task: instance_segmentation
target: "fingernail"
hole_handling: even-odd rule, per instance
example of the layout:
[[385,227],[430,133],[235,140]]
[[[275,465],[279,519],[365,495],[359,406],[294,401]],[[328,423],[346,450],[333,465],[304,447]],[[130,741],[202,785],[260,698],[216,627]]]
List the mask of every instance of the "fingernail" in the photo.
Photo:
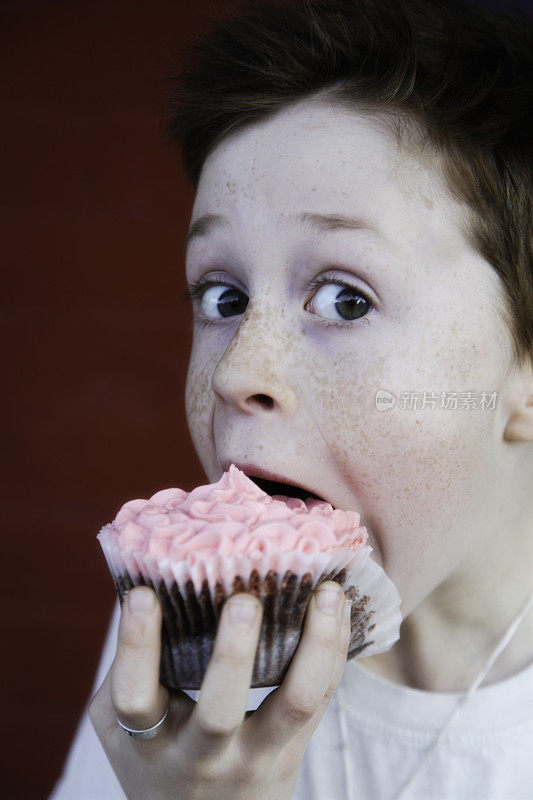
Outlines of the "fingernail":
[[241,600],[229,601],[229,613],[230,621],[234,624],[251,625],[257,617],[258,609],[257,603],[251,601]]
[[130,591],[127,596],[128,610],[133,614],[145,614],[149,613],[154,609],[155,603],[155,597],[154,592],[145,588],[134,591]]
[[317,595],[317,604],[320,611],[330,614],[336,613],[338,610],[341,598],[341,592],[339,589],[335,589],[328,587],[320,588]]

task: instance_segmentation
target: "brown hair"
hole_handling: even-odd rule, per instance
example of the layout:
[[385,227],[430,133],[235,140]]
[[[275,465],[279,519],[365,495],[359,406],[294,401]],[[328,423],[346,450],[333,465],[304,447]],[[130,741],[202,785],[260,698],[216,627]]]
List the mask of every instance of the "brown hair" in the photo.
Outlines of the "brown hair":
[[501,311],[511,333],[516,365],[533,358],[532,159],[533,19],[522,10],[497,12],[458,0],[239,0],[224,7],[226,15],[212,21],[207,33],[190,42],[179,54],[169,97],[168,130],[172,141],[180,144],[184,170],[196,189],[206,157],[228,133],[268,116],[288,104],[325,91],[329,99],[389,114],[399,144],[405,139],[409,120],[424,134],[416,141],[421,154],[426,147],[437,149],[448,189],[472,212],[465,215],[465,230],[472,244],[493,267],[503,282],[505,308]]

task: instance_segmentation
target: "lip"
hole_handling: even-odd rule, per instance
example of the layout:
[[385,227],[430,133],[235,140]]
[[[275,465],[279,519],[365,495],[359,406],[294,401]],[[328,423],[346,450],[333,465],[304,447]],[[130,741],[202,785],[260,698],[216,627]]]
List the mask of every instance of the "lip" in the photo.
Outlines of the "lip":
[[[248,476],[257,477],[276,482],[289,484],[316,495],[326,502],[331,502],[312,486],[304,484],[290,477],[285,476],[280,473],[272,472],[252,463],[243,463],[226,459],[222,465],[224,472],[228,471],[231,464],[233,464],[241,471]],[[329,503],[334,507],[332,503]]]

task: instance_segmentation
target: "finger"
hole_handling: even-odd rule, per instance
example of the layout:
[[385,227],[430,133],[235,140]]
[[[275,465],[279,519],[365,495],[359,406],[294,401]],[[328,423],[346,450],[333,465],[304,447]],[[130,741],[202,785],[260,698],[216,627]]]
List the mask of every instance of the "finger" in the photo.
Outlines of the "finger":
[[154,726],[162,717],[168,705],[168,690],[160,685],[159,678],[161,643],[161,609],[153,590],[145,586],[139,586],[129,591],[123,604],[118,634],[117,651],[110,673],[110,689],[111,699],[116,715],[129,728],[141,730]]
[[[331,681],[321,701],[317,710],[311,719],[312,725],[311,734],[318,724],[335,692],[342,678],[346,664],[351,632],[351,600],[345,599],[337,652]],[[252,714],[256,712],[247,712],[247,716]],[[263,703],[268,702],[268,696]]]
[[[112,742],[118,744],[123,741],[126,735],[117,722],[116,712],[112,702],[110,689],[111,669],[110,669],[101,685],[89,704],[88,713],[91,722],[103,746],[107,750]],[[196,704],[190,697],[180,690],[172,690],[169,699],[170,703],[167,721],[165,727],[157,738],[160,743],[163,733],[172,736],[180,729],[184,722],[190,715]]]
[[[315,713],[310,718],[284,747],[284,755],[290,760],[300,760],[308,745],[310,739],[320,722],[330,701],[334,694],[341,680],[345,669],[351,630],[351,601],[346,598],[340,634],[337,653],[331,682]],[[249,758],[264,758],[265,753],[269,754],[270,748],[265,749],[264,743],[259,748],[257,743],[264,735],[262,731],[251,730],[246,733],[247,740],[253,743],[248,748]],[[275,699],[268,696],[259,708]],[[279,743],[276,742],[276,751],[279,752]]]
[[349,643],[351,632],[351,600],[345,599],[342,614],[342,618],[337,652],[336,653],[332,677],[329,685],[312,720],[315,723],[313,731],[320,721],[342,678],[346,664]]
[[[339,652],[343,622],[345,628],[347,623],[344,613],[345,604],[343,591],[335,581],[328,581],[323,583],[310,600],[305,619],[303,634],[287,673],[280,687],[265,699],[252,718],[247,721],[251,738],[262,743],[262,750],[273,748],[278,752],[297,734],[310,736],[332,695],[332,688],[342,673],[342,657]],[[345,630],[342,645],[347,647]]]
[[228,745],[244,719],[255,657],[261,627],[262,609],[260,602],[252,595],[240,593],[230,598],[223,607],[212,656],[207,669],[195,710],[187,722],[189,746],[196,756],[215,754]]

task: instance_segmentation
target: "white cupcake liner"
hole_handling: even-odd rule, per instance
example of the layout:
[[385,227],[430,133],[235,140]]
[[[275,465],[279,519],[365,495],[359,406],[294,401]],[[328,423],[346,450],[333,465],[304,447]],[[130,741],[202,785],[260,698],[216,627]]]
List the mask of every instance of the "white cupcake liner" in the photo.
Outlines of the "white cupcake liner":
[[258,561],[242,554],[226,557],[215,555],[204,560],[193,554],[186,560],[175,563],[168,558],[159,560],[140,551],[123,551],[114,540],[115,533],[106,525],[98,536],[121,602],[127,590],[133,586],[144,584],[152,586],[158,595],[163,610],[161,682],[173,689],[199,689],[212,653],[220,613],[225,600],[233,594],[244,591],[257,595],[263,605],[263,621],[254,665],[251,687],[278,686],[285,675],[300,639],[307,604],[317,585],[326,580],[337,580],[352,601],[351,632],[348,658],[363,657],[388,650],[399,637],[401,600],[394,586],[381,567],[370,558],[371,548],[364,544],[357,549],[310,553],[295,551],[265,555]]

